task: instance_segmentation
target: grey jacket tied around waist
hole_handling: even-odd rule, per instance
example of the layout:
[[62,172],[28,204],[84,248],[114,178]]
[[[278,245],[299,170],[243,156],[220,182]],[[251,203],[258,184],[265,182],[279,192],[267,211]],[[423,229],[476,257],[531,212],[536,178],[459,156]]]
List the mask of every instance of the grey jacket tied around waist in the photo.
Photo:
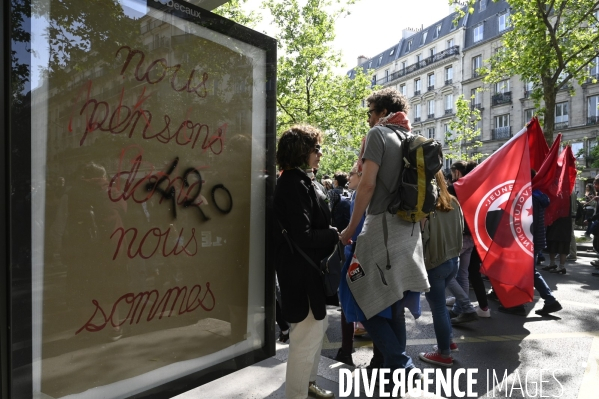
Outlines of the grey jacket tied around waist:
[[[368,320],[389,306],[402,299],[405,291],[427,292],[430,288],[424,266],[423,251],[421,235],[417,233],[412,234],[413,227],[411,223],[386,212],[374,215],[367,215],[362,231],[358,238],[355,255],[360,264],[361,272],[346,276],[347,282],[356,301]],[[356,270],[350,264],[350,271]]]

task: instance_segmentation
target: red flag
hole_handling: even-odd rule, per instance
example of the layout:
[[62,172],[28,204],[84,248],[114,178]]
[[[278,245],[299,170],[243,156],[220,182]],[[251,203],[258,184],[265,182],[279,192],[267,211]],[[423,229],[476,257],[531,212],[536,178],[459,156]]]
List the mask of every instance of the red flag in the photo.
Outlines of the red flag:
[[547,156],[549,149],[541,128],[538,121],[537,117],[533,117],[527,126],[527,131],[529,143],[530,161],[531,168],[538,171]]
[[481,270],[489,279],[502,304],[507,308],[533,301],[533,244],[531,228],[532,222],[532,194],[528,136],[526,128],[517,134],[470,173],[456,182],[454,186],[475,243],[476,248],[483,262]]
[[557,161],[559,157],[559,150],[561,143],[562,135],[560,132],[557,136],[549,152],[540,168],[536,169],[537,173],[535,177],[532,181],[532,185],[533,189],[538,189],[544,193],[549,194],[550,188],[554,183],[554,178],[557,166]]

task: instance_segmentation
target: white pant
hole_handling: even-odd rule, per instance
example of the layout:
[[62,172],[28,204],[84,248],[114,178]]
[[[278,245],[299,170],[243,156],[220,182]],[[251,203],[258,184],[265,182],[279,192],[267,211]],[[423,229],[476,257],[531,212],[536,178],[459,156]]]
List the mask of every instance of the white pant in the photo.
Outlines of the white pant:
[[328,315],[322,320],[315,320],[311,310],[310,310],[306,318],[299,323],[291,323],[290,332],[290,342],[286,373],[286,384],[285,391],[287,399],[306,399],[308,395],[308,390],[309,382],[316,380],[322,345],[324,336],[328,326]]

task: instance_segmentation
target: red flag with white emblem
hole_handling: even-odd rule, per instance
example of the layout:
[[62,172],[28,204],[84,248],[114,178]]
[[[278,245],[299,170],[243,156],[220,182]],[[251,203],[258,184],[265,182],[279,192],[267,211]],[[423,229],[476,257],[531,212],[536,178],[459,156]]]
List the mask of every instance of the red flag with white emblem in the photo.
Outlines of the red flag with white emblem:
[[531,173],[528,136],[526,128],[517,134],[471,172],[456,182],[454,186],[477,250],[482,260],[481,272],[488,276],[493,287],[503,306],[510,307],[533,301],[533,269],[534,265],[532,228],[532,202]]

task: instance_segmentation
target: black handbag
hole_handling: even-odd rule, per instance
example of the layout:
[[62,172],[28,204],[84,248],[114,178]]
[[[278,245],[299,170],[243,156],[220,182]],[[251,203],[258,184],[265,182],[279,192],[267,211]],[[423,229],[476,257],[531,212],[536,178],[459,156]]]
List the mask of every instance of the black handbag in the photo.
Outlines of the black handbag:
[[320,261],[320,265],[317,266],[314,261],[303,252],[296,243],[292,241],[279,221],[281,228],[281,232],[285,238],[293,254],[293,248],[295,248],[299,254],[303,256],[309,264],[319,272],[322,278],[325,294],[327,297],[337,295],[337,293],[341,277],[341,271],[345,258],[341,242],[337,242],[332,253]]

